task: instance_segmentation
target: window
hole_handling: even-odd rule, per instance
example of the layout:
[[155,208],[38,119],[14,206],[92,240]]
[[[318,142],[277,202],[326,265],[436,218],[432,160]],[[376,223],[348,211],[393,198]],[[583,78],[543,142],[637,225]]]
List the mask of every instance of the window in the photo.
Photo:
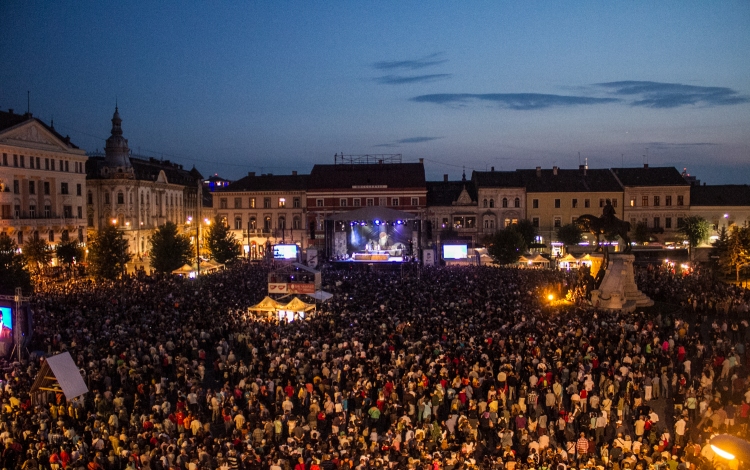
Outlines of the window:
[[1,211],[0,218],[5,219],[10,219],[11,217],[11,206],[9,205],[3,205],[1,206],[0,207]]
[[539,219],[538,217],[534,217],[533,219],[532,217],[532,226],[536,228],[540,227],[539,226]]
[[648,207],[648,196],[642,196],[642,207]]
[[397,198],[392,198],[392,206],[398,206],[399,204],[399,199]]
[[67,182],[63,182],[62,184],[61,182],[61,194],[66,195],[68,194],[68,184]]
[[677,198],[677,206],[683,206],[684,204],[684,196],[680,195],[678,195]]
[[631,198],[630,201],[630,207],[635,207],[635,198]]
[[476,226],[476,218],[474,217],[466,217],[466,228],[470,228],[468,229],[475,228]]
[[34,157],[30,157],[29,160],[30,165],[30,169],[34,169]]
[[14,194],[20,194],[20,189],[19,180],[14,180],[13,183],[13,190]]
[[599,203],[599,207],[602,208],[605,206],[605,200],[604,198],[600,198]]
[[253,209],[256,208],[256,198],[252,197],[250,198],[249,199],[249,208]]
[[411,205],[414,206],[418,206],[419,204],[419,199],[414,197],[412,197],[411,200]]
[[519,198],[515,198],[514,201],[514,207],[516,208],[520,208],[520,200]]
[[571,202],[571,207],[573,208],[577,208],[578,206],[578,200],[575,198],[573,198]]
[[507,208],[508,206],[508,202],[507,198],[503,198],[502,201],[502,206],[503,208]]
[[77,196],[81,196],[82,194],[82,184],[78,183],[76,186],[76,194]]
[[44,208],[44,217],[46,218],[50,218],[51,216],[51,205],[45,205]]
[[77,206],[77,218],[82,219],[82,206]]
[[35,194],[36,192],[36,188],[35,181],[30,181],[28,182],[29,186],[29,194]]
[[489,207],[494,209],[495,205],[494,199],[490,199],[489,203]]
[[49,230],[48,235],[48,239],[51,243],[55,241],[54,238],[54,232],[53,230]]
[[78,241],[82,243],[83,243],[84,239],[83,232],[83,230],[80,226],[78,229]]
[[279,198],[278,201],[278,207],[281,208],[285,208],[286,206],[286,199],[284,198]]
[[[483,207],[486,208],[488,207],[488,201],[485,197],[485,199],[483,199]],[[485,221],[485,225],[486,223],[488,221]],[[487,228],[486,226],[485,228]]]
[[33,219],[36,218],[36,205],[30,205],[29,208],[29,217]]
[[660,206],[660,196],[654,196],[654,204],[652,204],[656,207]]
[[110,204],[110,193],[107,191],[106,190],[104,194],[105,204]]
[[21,206],[19,205],[14,205],[14,218],[20,218],[21,214]]
[[264,203],[263,207],[267,209],[270,208],[271,208],[271,198],[269,197],[265,197],[264,200],[263,205]]
[[18,245],[22,245],[24,240],[23,236],[23,232],[19,232],[18,235]]
[[670,195],[666,196],[665,197],[665,206],[671,206],[672,204],[672,196]]
[[678,217],[676,222],[677,224],[677,228],[680,228],[684,226],[684,219],[680,217]]
[[227,198],[220,198],[220,209],[227,209],[228,207],[227,202]]
[[264,230],[266,231],[270,231],[272,227],[272,223],[271,218],[270,216],[265,216],[264,219]]
[[235,217],[234,222],[234,229],[237,230],[242,230],[242,218],[240,217]]
[[239,209],[242,208],[242,200],[240,197],[236,197],[235,199],[234,197],[234,207],[235,209]]
[[20,155],[20,166],[21,168],[25,168],[25,157],[24,155]]
[[50,170],[55,171],[55,159],[51,159],[50,162]]
[[353,201],[353,206],[357,207],[361,206],[361,199],[359,198],[354,198]]
[[301,202],[299,197],[294,197],[293,200],[293,208],[300,208],[301,206]]
[[557,228],[561,227],[561,217],[555,217],[554,220],[554,227]]
[[667,229],[671,229],[672,227],[672,218],[670,217],[666,217],[665,220],[665,228]]
[[71,218],[73,217],[72,212],[72,206],[66,205],[64,206],[63,207],[63,214],[64,218]]
[[65,230],[63,230],[61,234],[61,240],[64,242],[68,242],[69,240],[69,234],[67,229]]
[[283,230],[286,228],[285,217],[281,216],[280,216],[278,220],[278,228],[282,230]]
[[323,207],[324,205],[324,200],[322,199],[316,199],[316,206],[319,207]]
[[613,198],[611,201],[613,207],[618,207],[617,199]]
[[366,201],[366,205],[369,206],[374,206],[374,199],[372,198],[367,198]]
[[339,203],[340,207],[346,207],[347,205],[347,199],[345,198],[341,198]]
[[389,198],[382,197],[380,198],[379,199],[379,203],[378,205],[382,207],[387,206],[387,199]]
[[8,166],[8,162],[7,153],[3,153],[3,156],[2,163],[4,166]]
[[19,155],[15,154],[13,156],[13,165],[14,167],[18,167],[18,156]]
[[50,163],[49,158],[45,158],[44,160],[45,164],[45,170],[49,170],[50,168]]
[[124,204],[124,193],[122,192],[118,192],[117,197],[117,204],[120,205]]
[[296,215],[293,219],[293,229],[297,230],[301,229],[301,221],[299,217],[297,216]]
[[443,218],[442,221],[442,228],[446,228],[447,227],[449,222],[448,218]]
[[537,199],[533,199],[532,202],[532,208],[537,209],[539,208],[539,200]]
[[561,200],[559,199],[555,199],[554,202],[554,207],[556,208],[560,208],[561,206]]
[[255,217],[253,216],[251,216],[249,222],[249,228],[250,230],[254,230],[257,229],[257,221]]
[[584,208],[590,208],[590,199],[584,199]]
[[654,217],[653,222],[653,227],[656,228],[660,228],[661,224],[660,223],[660,217]]
[[65,161],[65,170],[63,171],[69,172],[69,161]]

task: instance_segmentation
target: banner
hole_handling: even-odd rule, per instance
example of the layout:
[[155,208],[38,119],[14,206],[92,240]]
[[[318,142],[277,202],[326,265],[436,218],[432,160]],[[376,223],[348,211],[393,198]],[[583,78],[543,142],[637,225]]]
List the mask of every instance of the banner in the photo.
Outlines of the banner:
[[288,293],[297,294],[311,294],[315,292],[315,283],[291,283],[287,285]]
[[288,284],[284,283],[269,283],[268,286],[268,291],[270,294],[277,293],[288,293]]

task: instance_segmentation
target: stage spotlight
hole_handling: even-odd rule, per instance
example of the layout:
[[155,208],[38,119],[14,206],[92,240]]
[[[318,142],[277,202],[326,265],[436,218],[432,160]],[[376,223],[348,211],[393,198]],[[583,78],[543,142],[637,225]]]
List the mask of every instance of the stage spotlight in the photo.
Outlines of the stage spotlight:
[[367,225],[366,221],[361,221],[360,224],[361,226],[365,226]]
[[350,223],[350,226],[354,226],[355,224],[354,220],[353,222],[352,220]]
[[378,226],[382,223],[377,219],[375,221],[374,219],[374,224]]

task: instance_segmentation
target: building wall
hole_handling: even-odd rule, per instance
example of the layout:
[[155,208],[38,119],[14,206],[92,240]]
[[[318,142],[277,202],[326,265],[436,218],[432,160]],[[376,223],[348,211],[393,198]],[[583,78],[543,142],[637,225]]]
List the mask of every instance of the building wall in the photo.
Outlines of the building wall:
[[52,246],[58,245],[65,233],[71,239],[86,240],[85,229],[84,195],[86,190],[85,152],[68,146],[34,120],[29,121],[0,133],[0,230],[10,236],[22,247],[25,242],[36,236],[47,241]]
[[697,216],[702,217],[708,221],[711,226],[710,236],[718,236],[719,230],[723,227],[729,227],[734,224],[741,226],[746,224],[750,224],[750,206],[691,206],[689,209],[689,216]]
[[[582,215],[587,214],[602,216],[602,209],[607,199],[612,200],[618,217],[622,217],[623,210],[622,205],[622,191],[613,191],[611,192],[532,192],[526,193],[526,218],[534,222],[538,222],[538,235],[542,237],[542,244],[557,240],[556,230],[560,226],[569,224]],[[556,207],[556,200],[559,200],[559,207]]]
[[686,184],[685,186],[625,186],[624,193],[624,213],[623,220],[631,222],[631,231],[637,222],[646,222],[649,228],[662,228],[665,233],[656,235],[658,239],[666,240],[675,236],[680,220],[690,215],[690,186]]
[[493,233],[497,230],[506,228],[509,225],[526,218],[526,201],[525,188],[477,187],[478,200],[477,217],[478,231],[483,234],[489,234]]

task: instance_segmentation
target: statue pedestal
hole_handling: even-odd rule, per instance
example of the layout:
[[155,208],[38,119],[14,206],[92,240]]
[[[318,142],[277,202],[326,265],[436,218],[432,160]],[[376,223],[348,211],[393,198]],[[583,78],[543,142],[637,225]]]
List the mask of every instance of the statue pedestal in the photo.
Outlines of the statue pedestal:
[[626,254],[610,254],[608,267],[599,289],[591,291],[591,302],[594,307],[609,310],[619,310],[632,313],[637,307],[651,306],[655,303],[638,289],[635,282],[633,269],[634,255]]

